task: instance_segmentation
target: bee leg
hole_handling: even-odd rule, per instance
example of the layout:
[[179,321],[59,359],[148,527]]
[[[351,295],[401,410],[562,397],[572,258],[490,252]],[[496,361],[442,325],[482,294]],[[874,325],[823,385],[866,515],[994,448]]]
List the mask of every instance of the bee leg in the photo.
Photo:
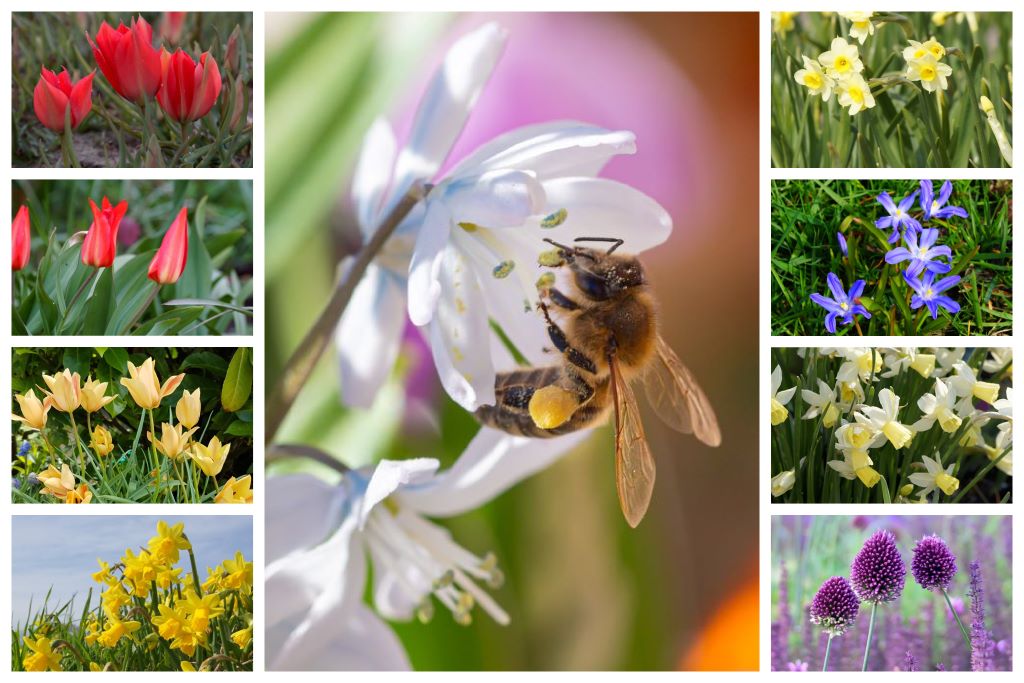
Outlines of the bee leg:
[[570,363],[591,373],[596,375],[596,366],[588,357],[577,349],[569,345],[568,341],[564,333],[558,325],[551,319],[548,307],[546,303],[542,301],[539,306],[547,324],[548,335],[556,349],[564,354]]
[[547,292],[548,297],[552,304],[564,310],[574,311],[579,309],[579,305],[556,288],[549,288]]

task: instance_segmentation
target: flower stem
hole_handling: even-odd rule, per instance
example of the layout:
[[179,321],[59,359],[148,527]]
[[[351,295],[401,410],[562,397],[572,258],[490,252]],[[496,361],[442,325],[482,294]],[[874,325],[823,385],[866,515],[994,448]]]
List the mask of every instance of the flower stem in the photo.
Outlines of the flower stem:
[[84,480],[85,476],[85,461],[77,429],[77,425],[72,412],[68,412],[69,417],[76,444],[76,450],[78,454],[80,471],[80,475]]
[[349,473],[350,468],[329,454],[317,448],[296,444],[273,444],[268,448],[265,458],[265,464],[270,464],[291,457],[298,457],[310,459],[343,474]]
[[149,408],[148,412],[150,427],[150,439],[151,443],[150,450],[153,457],[154,468],[156,479],[156,498],[159,498],[161,487],[161,477],[159,456],[156,450],[155,441],[157,434],[155,428],[155,424],[153,410]]
[[203,594],[199,578],[197,566],[195,557],[191,542],[185,534],[182,534],[184,538],[189,541],[189,547],[187,551],[189,555],[190,563],[192,571],[192,579],[196,594],[201,598]]
[[265,438],[268,443],[273,441],[283,421],[325,350],[344,311],[347,306],[356,287],[370,264],[401,222],[425,196],[426,188],[422,182],[417,182],[411,187],[394,208],[383,220],[375,232],[359,251],[352,266],[337,284],[331,298],[317,320],[290,357],[267,403],[266,416]]
[[942,588],[942,593],[953,616],[962,634],[969,651],[973,651],[973,647],[969,633],[962,622],[957,612],[954,608],[946,590]]
[[870,617],[864,654],[862,665],[862,672],[867,670],[867,667],[870,651],[876,614],[878,603],[874,602],[872,605],[871,615]]
[[833,638],[833,634],[829,634],[829,636],[826,647],[822,672],[826,672],[830,653],[830,649]]

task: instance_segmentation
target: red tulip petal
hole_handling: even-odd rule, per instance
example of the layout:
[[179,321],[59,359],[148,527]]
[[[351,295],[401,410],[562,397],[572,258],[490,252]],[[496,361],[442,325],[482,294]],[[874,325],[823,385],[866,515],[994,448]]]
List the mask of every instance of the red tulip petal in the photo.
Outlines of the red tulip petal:
[[[43,73],[34,90],[33,97],[34,110],[41,123],[48,128],[57,131],[63,131],[65,114],[69,102],[67,96],[58,88],[49,82],[47,75],[47,70],[43,69]],[[52,72],[48,73],[53,76]]]
[[71,89],[70,98],[72,118],[72,127],[75,128],[81,123],[91,110],[92,102],[92,84],[95,72],[92,72],[78,81]]

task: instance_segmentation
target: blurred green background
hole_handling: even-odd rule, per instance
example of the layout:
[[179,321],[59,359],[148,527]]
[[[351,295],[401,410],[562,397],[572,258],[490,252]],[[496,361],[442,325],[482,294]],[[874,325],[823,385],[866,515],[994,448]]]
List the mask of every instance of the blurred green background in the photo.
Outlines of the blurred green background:
[[[348,182],[363,135],[375,116],[386,115],[403,139],[411,110],[434,65],[455,37],[492,18],[509,29],[509,44],[452,158],[504,129],[548,119],[574,118],[638,133],[638,155],[611,163],[606,173],[658,198],[677,222],[670,241],[642,257],[655,292],[661,295],[662,334],[698,378],[718,413],[724,443],[716,450],[673,432],[645,410],[645,428],[660,470],[652,505],[641,527],[630,531],[618,509],[613,478],[613,434],[608,427],[598,430],[584,446],[479,510],[444,522],[467,549],[495,552],[508,580],[494,596],[511,615],[512,625],[502,628],[479,614],[469,628],[457,626],[442,609],[430,624],[393,624],[417,669],[756,669],[758,645],[757,336],[757,14],[344,15],[267,15],[266,262],[267,294],[266,381],[273,388],[283,363],[327,301],[340,260],[360,242],[348,200]],[[316,445],[356,467],[386,458],[429,456],[451,464],[478,429],[474,419],[443,395],[427,350],[411,334],[393,380],[368,413],[345,410],[339,402],[336,364],[328,357],[313,375],[278,436],[280,441]],[[717,54],[714,69],[706,67],[709,54]],[[720,50],[724,35],[732,48]]]

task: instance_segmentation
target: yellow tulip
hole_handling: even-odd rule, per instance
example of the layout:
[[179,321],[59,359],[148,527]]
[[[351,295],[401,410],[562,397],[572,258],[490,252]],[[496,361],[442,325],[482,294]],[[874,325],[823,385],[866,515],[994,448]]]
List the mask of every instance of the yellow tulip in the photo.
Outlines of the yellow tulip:
[[81,390],[81,403],[83,408],[90,413],[97,412],[106,405],[114,400],[115,396],[106,396],[105,394],[108,383],[94,381],[90,375],[87,379]]
[[172,425],[168,423],[162,423],[161,428],[161,438],[157,440],[152,432],[147,432],[150,441],[160,453],[173,460],[179,458],[188,446],[191,435],[196,431],[196,427],[183,432],[181,425]]
[[251,489],[251,475],[246,475],[238,479],[230,477],[215,497],[214,502],[218,504],[251,504],[253,501],[253,493]]
[[91,447],[96,454],[101,457],[109,455],[112,451],[114,447],[111,435],[105,427],[98,425],[93,431],[91,438]]
[[196,426],[199,420],[201,409],[200,389],[196,388],[193,392],[185,391],[176,405],[176,415],[180,423],[187,428],[191,428]]
[[121,378],[121,384],[127,388],[135,402],[143,409],[152,410],[159,407],[161,401],[175,390],[184,378],[184,373],[169,378],[162,386],[157,376],[152,358],[147,358],[143,364],[137,367],[129,361],[128,366],[130,378]]
[[37,478],[44,488],[43,492],[59,498],[66,498],[68,492],[75,490],[75,477],[65,462],[59,472],[51,465],[41,472],[37,474]]
[[52,376],[43,374],[43,378],[49,390],[43,390],[50,400],[52,406],[61,412],[72,413],[81,405],[81,382],[79,373],[72,373],[67,368],[62,372]]
[[69,490],[66,495],[64,500],[65,504],[90,504],[93,497],[92,492],[88,489],[87,485],[83,483],[76,488]]
[[229,444],[221,444],[218,437],[214,436],[207,447],[199,443],[195,443],[189,453],[191,457],[206,475],[213,477],[220,473],[230,448]]
[[41,430],[45,427],[47,420],[47,414],[52,404],[49,398],[45,398],[42,402],[37,398],[33,389],[29,389],[29,391],[25,394],[15,396],[23,416],[13,415],[12,418],[21,422],[32,429]]

